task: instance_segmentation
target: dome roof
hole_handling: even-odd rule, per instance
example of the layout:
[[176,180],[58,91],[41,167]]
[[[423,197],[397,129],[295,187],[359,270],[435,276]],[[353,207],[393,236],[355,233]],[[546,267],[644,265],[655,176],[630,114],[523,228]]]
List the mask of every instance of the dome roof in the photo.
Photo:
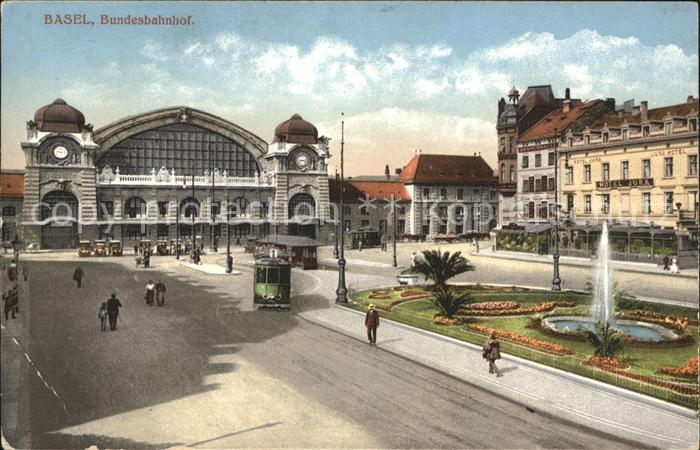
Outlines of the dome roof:
[[37,110],[34,116],[34,122],[36,122],[39,130],[47,132],[54,132],[77,133],[81,132],[85,124],[85,119],[83,114],[75,108],[67,104],[64,100],[59,98],[52,103]]
[[316,127],[312,124],[306,121],[299,114],[294,114],[291,118],[283,122],[276,127],[273,142],[283,142],[305,144],[318,144],[318,132]]

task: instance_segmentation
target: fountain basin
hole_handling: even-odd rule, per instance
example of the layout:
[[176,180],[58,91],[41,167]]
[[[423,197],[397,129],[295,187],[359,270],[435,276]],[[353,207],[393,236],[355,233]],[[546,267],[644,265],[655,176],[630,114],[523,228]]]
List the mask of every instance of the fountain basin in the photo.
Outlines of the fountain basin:
[[[643,322],[626,320],[619,320],[612,323],[612,327],[624,335],[639,341],[655,342],[672,341],[678,339],[678,335],[672,331],[662,326]],[[543,319],[542,323],[546,327],[556,332],[566,334],[575,334],[586,331],[595,331],[596,323],[591,317],[569,316],[557,316]]]

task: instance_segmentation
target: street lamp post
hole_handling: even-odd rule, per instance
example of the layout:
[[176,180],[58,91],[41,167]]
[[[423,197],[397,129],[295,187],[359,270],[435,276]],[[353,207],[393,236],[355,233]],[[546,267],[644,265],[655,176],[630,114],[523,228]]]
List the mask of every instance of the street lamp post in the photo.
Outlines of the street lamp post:
[[[347,289],[345,281],[345,268],[346,262],[344,256],[344,201],[343,197],[344,183],[344,119],[341,122],[341,143],[340,166],[341,170],[340,179],[340,238],[338,266],[339,270],[338,285],[336,292],[337,296],[336,303],[347,303]],[[343,112],[340,116],[344,116]]]
[[480,234],[480,229],[481,225],[480,221],[481,209],[480,204],[477,204],[476,215],[476,240],[475,238],[476,246],[476,253],[479,253],[480,247],[479,248],[480,242],[479,244]]
[[553,270],[552,291],[561,291],[561,281],[559,271],[559,211],[560,207],[558,199],[558,187],[559,183],[558,172],[558,167],[559,163],[558,156],[558,136],[556,128],[554,131],[554,148],[555,170],[555,179],[554,194],[555,210],[554,233],[554,238],[555,250],[553,255],[554,265]]
[[[194,203],[193,205],[193,209],[190,210],[192,219],[191,232],[192,251],[194,252],[195,248],[195,224]],[[195,202],[195,178],[194,163],[193,161],[192,174],[192,198]]]
[[227,220],[226,222],[227,226],[227,247],[226,268],[226,273],[232,273],[233,269],[232,265],[233,263],[231,255],[231,248],[230,225],[230,213],[229,194],[227,191],[227,198],[226,202],[227,210],[227,216],[226,214]]
[[214,170],[211,170],[211,179],[212,183],[211,190],[211,197],[210,216],[211,220],[210,229],[210,248],[212,253],[216,251],[215,238],[215,216],[214,212],[215,198],[215,181]]
[[339,258],[338,241],[339,240],[338,233],[340,228],[338,219],[336,216],[335,220],[334,229],[335,227],[334,246],[333,255],[334,259],[338,259]]
[[396,201],[394,196],[392,194],[392,234],[393,238],[392,241],[393,253],[392,266],[397,268],[397,229],[396,206]]

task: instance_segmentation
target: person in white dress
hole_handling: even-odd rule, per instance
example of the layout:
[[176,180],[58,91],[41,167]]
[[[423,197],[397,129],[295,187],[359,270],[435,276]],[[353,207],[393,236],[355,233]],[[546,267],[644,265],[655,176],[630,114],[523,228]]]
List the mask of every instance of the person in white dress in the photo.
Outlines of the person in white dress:
[[670,265],[670,270],[671,274],[677,274],[679,273],[678,262],[676,257],[673,257],[672,260],[671,267]]

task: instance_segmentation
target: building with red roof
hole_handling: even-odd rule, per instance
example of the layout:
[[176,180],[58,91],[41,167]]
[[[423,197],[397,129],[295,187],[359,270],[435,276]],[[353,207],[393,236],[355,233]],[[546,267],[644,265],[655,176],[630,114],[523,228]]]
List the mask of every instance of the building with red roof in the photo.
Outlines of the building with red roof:
[[[434,237],[442,235],[459,235],[474,231],[488,232],[497,223],[498,199],[498,180],[492,169],[480,155],[453,155],[416,153],[403,168],[397,170],[396,177],[391,177],[387,166],[383,181],[369,177],[353,178],[344,181],[343,198],[346,205],[346,229],[373,228],[382,232],[387,229],[389,214],[393,208],[392,199],[396,200],[397,224],[398,233],[423,237]],[[331,203],[337,204],[340,199],[340,181],[336,179],[330,182]]]
[[579,131],[615,110],[615,99],[583,101],[571,98],[568,88],[560,106],[551,111],[527,129],[517,136],[517,171],[515,204],[511,205],[511,221],[525,223],[548,222],[555,215],[556,157],[556,150],[564,134],[570,131]]
[[[682,243],[690,242],[689,248],[697,250],[698,240],[698,141],[698,119],[699,103],[697,98],[689,96],[685,102],[650,109],[646,100],[636,107],[633,102],[626,102],[627,107],[603,115],[582,128],[566,130],[559,148],[560,183],[562,211],[572,221],[582,224],[594,224],[604,220],[625,224],[631,230],[641,227],[647,231],[636,236],[648,236],[663,228],[674,229],[681,244],[673,251],[681,257],[697,262],[694,255],[687,255]],[[687,265],[683,259],[681,265]]]

